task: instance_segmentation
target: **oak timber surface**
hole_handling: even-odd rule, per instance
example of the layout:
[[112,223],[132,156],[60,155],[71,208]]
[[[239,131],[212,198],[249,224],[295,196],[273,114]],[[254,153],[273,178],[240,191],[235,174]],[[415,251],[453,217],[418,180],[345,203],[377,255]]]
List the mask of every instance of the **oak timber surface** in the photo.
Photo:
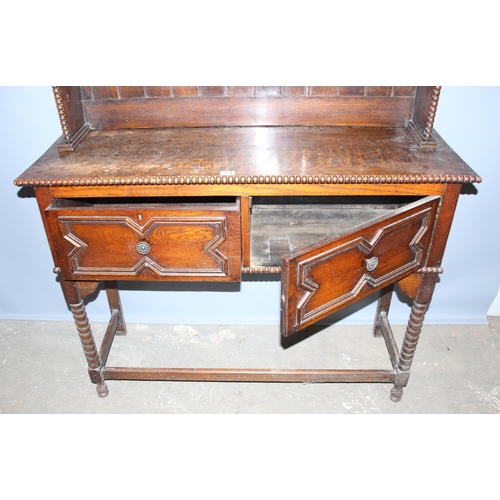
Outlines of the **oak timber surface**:
[[58,152],[56,143],[31,167],[15,181],[17,185],[36,185],[42,181],[44,185],[60,185],[70,179],[77,179],[80,184],[106,178],[130,181],[139,178],[156,177],[249,176],[390,176],[440,176],[474,176],[469,182],[475,182],[477,176],[436,133],[437,149],[432,151],[418,149],[408,132],[404,128],[339,127],[210,127],[206,128],[179,128],[91,131],[74,152]]
[[281,256],[294,250],[316,244],[321,240],[349,230],[362,223],[388,213],[396,207],[387,205],[365,205],[319,204],[315,203],[301,204],[259,204],[254,200],[252,208],[251,226],[252,230],[251,247],[251,266],[281,266]]

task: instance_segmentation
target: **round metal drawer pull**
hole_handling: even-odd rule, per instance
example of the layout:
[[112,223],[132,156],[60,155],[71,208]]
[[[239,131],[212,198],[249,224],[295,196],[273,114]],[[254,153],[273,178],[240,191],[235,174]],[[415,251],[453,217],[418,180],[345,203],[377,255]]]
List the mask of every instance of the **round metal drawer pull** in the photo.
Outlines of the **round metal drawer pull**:
[[136,249],[140,254],[144,255],[148,254],[151,250],[151,248],[149,244],[147,242],[141,241],[136,244]]
[[366,267],[367,271],[373,271],[378,265],[378,259],[377,257],[373,257],[369,259],[366,259]]

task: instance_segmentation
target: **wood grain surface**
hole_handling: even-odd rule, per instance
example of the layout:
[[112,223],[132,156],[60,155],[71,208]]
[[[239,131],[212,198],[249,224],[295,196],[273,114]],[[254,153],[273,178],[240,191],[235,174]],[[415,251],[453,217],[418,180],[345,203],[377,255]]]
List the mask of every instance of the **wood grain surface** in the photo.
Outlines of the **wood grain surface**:
[[146,129],[111,131],[91,131],[74,152],[59,152],[56,143],[31,167],[15,181],[17,185],[89,185],[103,184],[112,185],[146,183],[151,179],[163,179],[159,183],[177,183],[181,179],[193,183],[207,183],[205,179],[227,177],[237,184],[248,182],[262,184],[271,182],[272,177],[279,177],[285,185],[289,177],[302,177],[301,182],[307,184],[315,177],[329,177],[335,183],[342,183],[345,176],[350,177],[349,183],[377,183],[383,178],[382,183],[473,182],[481,180],[475,172],[435,133],[438,146],[435,151],[422,150],[416,147],[408,131],[402,128],[310,127],[213,127],[199,128]]

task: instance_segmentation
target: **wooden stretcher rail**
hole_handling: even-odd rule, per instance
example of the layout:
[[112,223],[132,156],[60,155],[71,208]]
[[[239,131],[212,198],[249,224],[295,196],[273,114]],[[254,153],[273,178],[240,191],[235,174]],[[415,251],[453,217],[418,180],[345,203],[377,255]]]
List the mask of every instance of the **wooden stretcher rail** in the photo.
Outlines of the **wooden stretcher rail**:
[[260,369],[205,368],[138,368],[116,367],[105,367],[102,372],[104,380],[142,380],[181,381],[213,381],[256,382],[309,382],[313,383],[330,382],[369,382],[392,383],[395,379],[395,372],[391,370],[340,370]]
[[399,351],[394,339],[394,338],[386,312],[382,311],[379,316],[379,320],[381,329],[392,364],[395,369],[398,363],[399,357]]
[[117,328],[119,323],[120,315],[118,310],[114,309],[112,312],[110,320],[103,339],[99,354],[99,358],[101,359],[101,362],[104,366],[106,362],[109,355],[114,337],[117,331]]

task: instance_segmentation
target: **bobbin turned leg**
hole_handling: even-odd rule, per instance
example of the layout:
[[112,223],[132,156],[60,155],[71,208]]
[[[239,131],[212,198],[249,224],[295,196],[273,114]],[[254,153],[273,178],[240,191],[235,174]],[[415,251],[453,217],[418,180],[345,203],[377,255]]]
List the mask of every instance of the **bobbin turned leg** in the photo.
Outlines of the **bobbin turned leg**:
[[416,299],[414,301],[399,357],[395,382],[390,394],[390,399],[395,402],[401,401],[403,393],[403,389],[407,384],[410,373],[410,369],[414,356],[425,317],[437,280],[437,274],[430,274],[422,277]]
[[92,382],[96,384],[97,393],[101,397],[107,396],[109,391],[101,372],[102,367],[100,358],[91,329],[85,307],[76,283],[61,280],[61,286],[66,300],[72,312],[82,345],[89,369],[89,375]]

